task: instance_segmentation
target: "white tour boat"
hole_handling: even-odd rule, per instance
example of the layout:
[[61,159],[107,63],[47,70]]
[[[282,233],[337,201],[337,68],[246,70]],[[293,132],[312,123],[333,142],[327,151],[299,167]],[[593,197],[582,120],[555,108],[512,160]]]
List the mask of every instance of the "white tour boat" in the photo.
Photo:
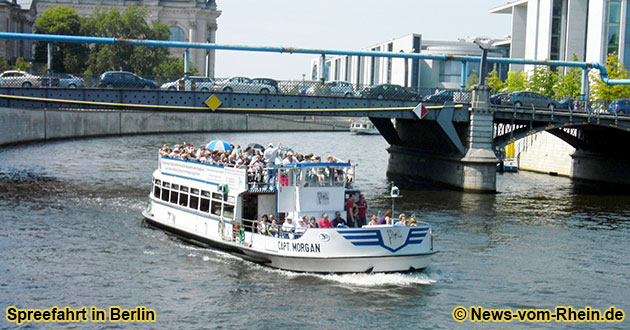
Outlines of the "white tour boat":
[[143,214],[148,224],[169,231],[192,243],[204,246],[212,246],[240,256],[247,260],[281,269],[302,272],[333,273],[360,272],[397,272],[423,269],[429,265],[431,256],[437,252],[434,248],[431,228],[428,223],[419,222],[417,226],[378,225],[359,228],[310,228],[300,233],[279,231],[277,235],[258,233],[256,219],[261,219],[263,214],[275,214],[278,219],[290,218],[294,220],[307,216],[320,219],[325,212],[333,219],[336,211],[341,211],[345,218],[344,203],[349,193],[359,191],[351,187],[354,180],[354,166],[349,163],[309,163],[267,167],[262,174],[249,173],[246,167],[242,168],[214,165],[160,156],[158,167],[153,174],[152,187],[147,207]]
[[351,132],[358,135],[362,134],[367,135],[371,135],[380,134],[379,132],[372,122],[366,119],[359,121],[353,121],[351,124],[350,128],[350,132]]

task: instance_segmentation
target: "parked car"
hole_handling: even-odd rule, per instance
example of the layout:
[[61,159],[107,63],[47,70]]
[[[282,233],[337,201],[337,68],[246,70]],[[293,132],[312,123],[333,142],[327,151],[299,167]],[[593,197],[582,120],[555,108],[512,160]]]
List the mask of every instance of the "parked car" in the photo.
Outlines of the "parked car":
[[253,81],[256,84],[266,85],[270,85],[274,87],[276,91],[273,93],[277,93],[280,92],[280,89],[276,80],[269,78],[254,78]]
[[143,78],[133,73],[124,71],[109,71],[100,75],[96,87],[117,88],[136,88],[153,89],[158,88],[157,82]]
[[0,74],[0,87],[41,87],[41,77],[22,71],[14,70],[10,70],[4,72]]
[[161,89],[170,90],[184,90],[189,91],[193,90],[200,91],[211,91],[214,87],[214,79],[208,77],[196,76],[189,76],[187,80],[184,76],[174,81],[165,83],[160,86]]
[[442,90],[434,94],[425,96],[423,99],[424,102],[431,102],[442,103],[448,101],[453,101],[453,93],[455,93],[451,90]]
[[494,94],[489,97],[489,103],[493,105],[501,105],[502,100],[506,97],[508,93],[496,93],[498,94]]
[[262,94],[277,93],[277,88],[269,84],[258,81],[256,82],[251,79],[244,77],[232,77],[220,81],[216,81],[213,88],[217,91],[221,91],[231,93],[231,92],[250,93],[258,93]]
[[354,97],[355,93],[353,85],[347,82],[343,81],[329,81],[322,84],[316,84],[309,87],[301,91],[302,94],[310,95],[327,96],[335,96]]
[[383,84],[379,85],[368,87],[364,89],[360,92],[361,97],[365,98],[388,99],[410,100],[413,101],[420,99],[419,94],[409,91],[401,86],[392,84]]
[[609,112],[611,112],[619,114],[630,114],[630,99],[617,99],[612,102],[606,110]]
[[68,73],[52,73],[54,74],[42,76],[41,82],[41,86],[46,87],[59,87],[74,88],[85,87],[85,84],[83,78],[80,78]]
[[558,102],[548,97],[546,97],[538,93],[526,91],[516,91],[518,92],[513,92],[501,97],[500,102],[501,105],[506,105],[518,107],[525,107],[546,108],[553,109],[558,108]]

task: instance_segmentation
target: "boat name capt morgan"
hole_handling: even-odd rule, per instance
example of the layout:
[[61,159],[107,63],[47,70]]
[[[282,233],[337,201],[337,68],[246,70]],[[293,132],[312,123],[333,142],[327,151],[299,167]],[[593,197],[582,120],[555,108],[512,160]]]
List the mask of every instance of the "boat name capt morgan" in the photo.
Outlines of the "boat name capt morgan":
[[278,249],[283,251],[294,252],[306,252],[319,253],[321,252],[319,243],[304,243],[292,242],[294,243],[278,241]]

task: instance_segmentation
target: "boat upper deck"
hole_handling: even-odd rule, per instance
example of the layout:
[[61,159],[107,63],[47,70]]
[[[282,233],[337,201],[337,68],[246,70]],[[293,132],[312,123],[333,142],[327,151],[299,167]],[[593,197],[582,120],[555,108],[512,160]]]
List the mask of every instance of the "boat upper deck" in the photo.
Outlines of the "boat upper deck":
[[226,185],[230,191],[267,192],[275,192],[279,186],[320,187],[338,187],[351,188],[355,180],[355,167],[352,163],[326,162],[315,162],[293,163],[282,165],[264,165],[258,164],[250,165],[228,164],[212,164],[191,160],[180,159],[160,156],[158,168],[163,174],[192,180],[218,186]]

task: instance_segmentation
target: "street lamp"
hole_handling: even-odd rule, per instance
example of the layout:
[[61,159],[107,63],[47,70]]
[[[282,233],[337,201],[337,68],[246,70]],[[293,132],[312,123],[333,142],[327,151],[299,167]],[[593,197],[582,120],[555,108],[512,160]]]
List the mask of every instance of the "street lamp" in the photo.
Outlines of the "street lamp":
[[485,78],[487,74],[487,55],[488,51],[496,41],[487,37],[477,37],[472,41],[476,44],[482,49],[482,57],[480,65],[480,70],[479,85],[481,86],[485,84]]

